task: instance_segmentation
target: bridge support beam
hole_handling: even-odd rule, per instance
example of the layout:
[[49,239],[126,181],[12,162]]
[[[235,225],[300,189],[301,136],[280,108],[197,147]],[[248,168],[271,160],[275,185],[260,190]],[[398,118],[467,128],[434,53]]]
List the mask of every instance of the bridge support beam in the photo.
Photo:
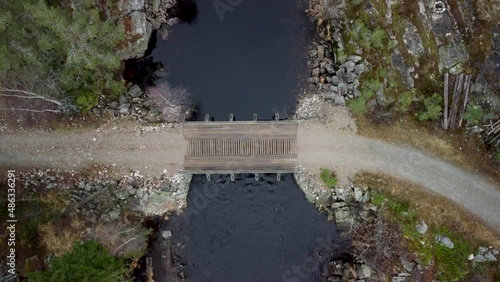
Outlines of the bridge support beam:
[[234,121],[234,117],[233,113],[230,113],[229,116],[229,120],[230,122]]
[[210,117],[209,118],[209,114],[205,114],[205,120],[203,121],[208,122]]
[[277,181],[281,181],[281,173],[277,173]]
[[279,121],[279,113],[275,113],[275,121]]
[[259,174],[257,173],[255,173],[255,177],[254,175],[255,181],[259,181]]
[[236,174],[232,173],[230,175],[230,179],[233,183],[235,180],[235,175]]
[[254,113],[253,116],[253,121],[256,122],[257,122],[257,113]]
[[206,177],[209,182],[211,179],[211,174],[210,173],[206,173]]

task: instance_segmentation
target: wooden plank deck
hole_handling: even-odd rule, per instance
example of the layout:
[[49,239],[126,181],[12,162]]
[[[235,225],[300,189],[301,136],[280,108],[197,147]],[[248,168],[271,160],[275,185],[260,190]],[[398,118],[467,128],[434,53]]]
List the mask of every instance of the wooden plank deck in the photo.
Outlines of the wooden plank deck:
[[188,122],[183,124],[183,134],[188,143],[184,161],[184,170],[199,173],[228,173],[255,172],[260,173],[271,172],[294,172],[297,162],[296,142],[298,124],[292,121],[250,122]]

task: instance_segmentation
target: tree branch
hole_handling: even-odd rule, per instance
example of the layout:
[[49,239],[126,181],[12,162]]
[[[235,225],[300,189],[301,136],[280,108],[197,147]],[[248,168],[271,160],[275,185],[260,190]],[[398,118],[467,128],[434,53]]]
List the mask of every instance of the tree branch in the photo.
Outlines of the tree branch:
[[62,103],[56,100],[50,99],[38,94],[31,92],[22,90],[5,88],[0,88],[1,93],[2,92],[6,92],[19,93],[29,95],[29,96],[16,95],[10,94],[0,94],[2,96],[8,96],[22,98],[29,99],[27,98],[36,99],[40,99],[59,105],[57,106],[62,106]]

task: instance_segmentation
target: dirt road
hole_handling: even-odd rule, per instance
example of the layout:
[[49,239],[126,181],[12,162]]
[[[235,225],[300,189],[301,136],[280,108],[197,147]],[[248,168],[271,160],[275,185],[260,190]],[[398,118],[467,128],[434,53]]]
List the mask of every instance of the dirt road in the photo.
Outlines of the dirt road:
[[[299,164],[309,171],[315,172],[321,167],[327,167],[336,170],[343,184],[358,171],[367,171],[382,172],[408,180],[427,188],[431,192],[443,195],[466,209],[500,233],[500,190],[497,183],[490,182],[482,176],[465,171],[446,162],[407,146],[395,145],[369,139],[347,131],[339,130],[330,123],[305,121],[299,124],[298,138]],[[49,167],[69,169],[76,169],[94,164],[112,165],[119,171],[137,170],[147,175],[157,175],[165,169],[171,174],[181,171],[184,151],[186,145],[179,128],[168,128],[157,131],[146,132],[136,125],[126,123],[110,125],[97,129],[73,130],[69,132],[44,132],[40,131],[24,132],[0,132],[0,166],[15,167]]]

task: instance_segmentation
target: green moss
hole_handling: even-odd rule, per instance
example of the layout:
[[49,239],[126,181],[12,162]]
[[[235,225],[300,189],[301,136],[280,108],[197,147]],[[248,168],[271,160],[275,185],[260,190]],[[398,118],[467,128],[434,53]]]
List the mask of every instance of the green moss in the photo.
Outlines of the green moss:
[[321,168],[320,171],[320,177],[325,185],[330,188],[332,188],[336,186],[338,182],[338,180],[334,175],[334,173],[325,168]]
[[465,115],[464,113],[464,118],[467,122],[468,125],[477,125],[484,116],[484,113],[482,109],[478,106],[473,105],[469,105],[467,108]]
[[386,196],[384,194],[377,192],[373,193],[372,194],[371,200],[373,204],[379,206],[385,203],[386,199]]
[[471,270],[472,268],[467,258],[468,254],[472,253],[473,249],[463,236],[458,236],[444,227],[439,227],[433,232],[436,234],[444,235],[450,238],[454,244],[453,250],[437,243],[435,243],[435,259],[437,274],[441,281],[458,281],[464,279]]
[[366,100],[362,97],[358,97],[358,98],[351,100],[347,103],[348,106],[351,111],[354,115],[362,115],[366,113],[367,111],[366,104]]

